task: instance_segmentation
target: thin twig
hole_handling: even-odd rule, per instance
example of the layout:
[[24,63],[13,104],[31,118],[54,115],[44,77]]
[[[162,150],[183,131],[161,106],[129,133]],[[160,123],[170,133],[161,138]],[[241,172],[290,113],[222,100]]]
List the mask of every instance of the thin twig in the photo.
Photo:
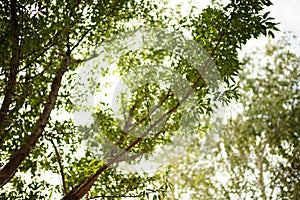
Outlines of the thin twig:
[[65,176],[62,163],[61,161],[61,157],[59,152],[52,138],[50,139],[49,139],[52,144],[55,151],[57,161],[59,166],[59,170],[61,175],[62,181],[63,191],[65,196],[68,193],[66,185]]

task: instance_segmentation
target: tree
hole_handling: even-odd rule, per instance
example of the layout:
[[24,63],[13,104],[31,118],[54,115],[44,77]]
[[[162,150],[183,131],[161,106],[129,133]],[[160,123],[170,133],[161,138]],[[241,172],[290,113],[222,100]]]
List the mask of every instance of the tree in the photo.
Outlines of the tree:
[[192,170],[188,167],[188,178],[183,179],[188,186],[184,190],[189,188],[195,193],[191,194],[206,199],[298,199],[300,195],[299,191],[300,159],[299,133],[300,129],[299,124],[299,85],[299,66],[300,58],[293,48],[296,39],[286,36],[277,41],[271,41],[262,49],[258,49],[245,57],[243,71],[240,77],[241,95],[239,100],[244,110],[234,118],[229,119],[227,123],[219,128],[215,135],[219,137],[206,146],[208,150],[198,154],[197,160],[191,158],[190,162],[196,162],[198,167]]
[[[141,193],[147,196],[143,190],[148,187],[146,183],[153,184],[151,190],[164,192],[167,181],[157,188],[153,187],[160,179],[155,176],[142,176],[135,174],[121,174],[114,168],[109,168],[110,164],[118,164],[123,158],[122,152],[103,161],[94,157],[94,152],[87,149],[83,157],[74,157],[74,152],[78,151],[79,145],[87,131],[92,129],[78,129],[72,120],[58,120],[53,112],[73,112],[74,108],[70,98],[73,87],[77,68],[92,56],[95,48],[112,36],[126,30],[124,23],[136,18],[142,18],[145,24],[162,25],[154,20],[160,17],[160,13],[148,14],[158,6],[147,1],[49,1],[27,2],[12,0],[0,2],[1,18],[1,85],[4,90],[0,92],[1,100],[0,134],[1,142],[1,159],[0,184],[3,189],[2,197],[6,199],[44,198],[52,193],[62,193],[65,199],[80,199],[90,191],[90,195],[107,196],[123,196],[128,193],[136,196]],[[227,90],[226,102],[236,96],[234,84],[229,80],[238,73],[239,65],[237,50],[249,39],[276,30],[274,23],[267,13],[263,14],[263,8],[272,3],[265,1],[233,1],[226,5],[218,5],[205,9],[200,16],[188,16],[180,21],[181,25],[192,30],[195,41],[202,45],[217,65]],[[161,120],[169,120],[167,124],[163,124],[162,133],[154,133],[157,137],[146,139],[142,137],[129,137],[124,130],[119,130],[109,111],[102,107],[95,111],[95,123],[100,123],[99,138],[113,135],[117,137],[109,138],[123,149],[135,152],[151,152],[158,145],[167,143],[177,128],[181,114],[180,102],[169,88],[157,91],[157,85],[147,85],[140,88],[134,97],[125,107],[138,125],[144,123],[154,127],[158,124],[151,124],[150,115],[145,117],[145,113],[150,108],[143,100],[148,99],[166,108],[167,112]],[[176,70],[187,79],[196,95],[197,105],[195,109],[201,111],[195,115],[211,111],[206,83],[194,66],[187,62],[188,58],[183,58],[170,52],[154,51],[144,51],[144,57],[139,57],[143,52],[130,52],[119,60],[119,74],[135,68],[131,61],[149,59],[155,63],[158,58],[172,57],[173,62],[170,67]],[[50,171],[61,176],[62,186],[52,185],[41,179],[43,173]],[[31,177],[29,182],[23,179],[25,175]],[[129,158],[133,162],[134,156]]]

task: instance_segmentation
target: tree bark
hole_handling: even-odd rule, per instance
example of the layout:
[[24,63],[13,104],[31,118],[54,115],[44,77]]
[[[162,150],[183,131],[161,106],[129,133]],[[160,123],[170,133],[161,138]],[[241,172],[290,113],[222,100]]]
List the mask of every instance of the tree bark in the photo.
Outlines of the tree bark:
[[0,113],[0,142],[2,143],[5,125],[7,121],[8,117],[9,108],[13,98],[14,89],[16,84],[16,80],[18,72],[19,65],[20,49],[19,39],[18,28],[17,4],[17,0],[12,0],[10,5],[11,13],[11,30],[12,38],[11,43],[12,53],[11,57],[9,75],[7,85],[6,84],[4,99],[1,106]]
[[55,104],[58,94],[62,79],[63,76],[67,69],[69,62],[69,54],[64,59],[61,66],[58,71],[55,78],[53,79],[50,92],[47,101],[44,106],[44,109],[36,123],[31,134],[25,141],[22,145],[11,157],[7,164],[6,163],[0,172],[0,187],[6,184],[13,176],[17,170],[21,163],[29,154],[31,149],[36,143],[42,134],[46,125],[47,124],[52,110]]

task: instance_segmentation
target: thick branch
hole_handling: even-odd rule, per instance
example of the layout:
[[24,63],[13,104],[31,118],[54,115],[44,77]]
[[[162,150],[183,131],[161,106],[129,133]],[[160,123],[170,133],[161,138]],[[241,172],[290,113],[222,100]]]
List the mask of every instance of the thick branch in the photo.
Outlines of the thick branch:
[[12,52],[10,64],[10,70],[8,80],[8,82],[5,89],[5,94],[4,99],[1,106],[0,113],[0,137],[2,138],[3,131],[8,117],[9,108],[13,98],[14,89],[16,85],[16,80],[18,72],[19,65],[20,49],[18,30],[18,25],[17,6],[17,2],[16,0],[12,0],[10,5],[11,13],[11,28],[12,40],[11,42]]
[[0,174],[0,187],[6,184],[13,176],[17,170],[21,163],[29,154],[31,148],[35,145],[37,141],[40,137],[45,127],[48,122],[51,112],[55,104],[58,94],[59,89],[61,84],[62,78],[67,69],[69,57],[66,57],[52,82],[51,89],[47,101],[44,106],[44,109],[36,123],[31,134],[25,141],[22,145],[11,157],[7,164],[1,169]]
[[[68,47],[68,50],[64,56],[63,54],[63,60],[61,65],[57,72],[55,77],[52,82],[51,89],[46,102],[44,105],[44,109],[34,126],[30,136],[29,136],[21,146],[11,157],[7,164],[3,166],[0,172],[0,187],[6,184],[13,176],[17,170],[21,163],[29,154],[31,148],[35,146],[36,143],[41,136],[48,121],[52,110],[55,104],[61,84],[62,78],[64,74],[67,70],[69,65],[76,63],[70,62],[70,56],[72,51]],[[49,41],[43,50],[38,54],[36,58],[42,56],[51,46],[56,37],[57,37],[64,32],[62,30],[57,32],[53,39]],[[14,4],[16,7],[16,0],[12,0],[12,5]],[[70,33],[67,30],[66,37],[68,38]],[[79,5],[80,1],[78,1],[74,8]],[[29,66],[33,63],[28,63],[27,66]],[[0,119],[2,122],[2,115]],[[16,69],[16,73],[19,71]],[[1,132],[1,126],[0,128],[0,134]]]

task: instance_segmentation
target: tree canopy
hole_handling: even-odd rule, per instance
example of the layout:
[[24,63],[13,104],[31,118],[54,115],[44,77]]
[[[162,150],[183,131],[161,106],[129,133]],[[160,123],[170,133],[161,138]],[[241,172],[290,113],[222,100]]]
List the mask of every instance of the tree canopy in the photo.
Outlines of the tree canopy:
[[[294,49],[295,39],[288,35],[276,41],[271,41],[263,48],[249,53],[244,59],[243,70],[240,76],[241,95],[238,102],[242,105],[243,111],[228,119],[227,123],[217,126],[211,134],[212,140],[204,145],[206,150],[198,151],[195,156],[191,151],[186,161],[193,165],[179,164],[178,169],[182,171],[181,177],[175,175],[178,182],[185,186],[180,190],[182,194],[191,191],[191,198],[212,199],[295,199],[300,198],[299,187],[299,177],[300,173],[299,162],[300,157],[299,134],[299,107],[300,89],[299,80],[300,74],[299,67],[300,57]],[[195,147],[203,147],[203,142]]]
[[[238,96],[236,84],[234,77],[238,75],[241,64],[238,58],[238,51],[249,39],[265,35],[275,35],[271,32],[276,30],[276,24],[263,9],[272,3],[268,0],[232,0],[227,4],[222,4],[216,1],[199,14],[190,12],[188,16],[181,16],[177,19],[176,26],[169,26],[172,16],[165,15],[162,3],[142,0],[92,1],[88,0],[54,1],[43,0],[37,1],[6,0],[0,2],[0,38],[0,67],[1,101],[0,120],[1,160],[0,182],[2,199],[35,199],[52,198],[75,199],[99,197],[110,197],[119,198],[127,196],[135,196],[141,198],[162,198],[171,187],[167,174],[120,173],[117,168],[110,167],[119,165],[121,161],[136,162],[146,153],[151,154],[156,148],[171,142],[176,134],[183,135],[193,134],[200,136],[204,134],[203,125],[199,121],[204,115],[214,112],[209,85],[205,77],[209,75],[211,65],[216,67],[224,91],[221,102],[226,104]],[[176,53],[176,49],[192,52],[193,46],[187,48],[188,41],[178,46],[175,39],[171,44],[175,44],[174,51],[153,48],[133,50],[122,54],[117,62],[117,73],[121,76],[132,72],[141,75],[139,65],[158,66],[167,63],[167,69],[175,71],[185,79],[191,91],[186,93],[183,99],[178,98],[171,86],[162,82],[173,80],[165,74],[155,74],[159,82],[135,86],[134,91],[127,101],[121,103],[126,115],[124,127],[121,128],[108,106],[100,100],[93,112],[94,122],[88,127],[78,127],[71,118],[63,119],[61,116],[76,112],[75,103],[72,99],[72,92],[77,85],[76,79],[79,69],[95,57],[97,49],[107,41],[127,31],[139,29],[139,22],[148,28],[167,28],[182,37],[183,30],[187,30],[191,35],[191,40],[203,48],[200,55],[206,55],[198,59],[203,71],[197,70],[197,66],[189,61],[198,56],[190,55],[181,55]],[[182,119],[190,114],[194,120],[190,127],[180,127]],[[60,177],[61,184],[48,181],[46,175]],[[182,104],[192,94],[194,103],[186,108]],[[157,44],[169,41],[153,32]],[[138,77],[134,75],[128,77],[129,85],[134,85],[134,80]],[[89,149],[80,150],[83,142],[90,142]],[[110,47],[116,52],[121,50],[122,44]],[[109,140],[119,151],[105,146]],[[93,149],[93,140],[100,148],[100,153]],[[99,91],[106,87],[100,83],[95,86]],[[134,153],[130,156],[124,157],[124,151]],[[163,108],[163,113],[156,112],[159,107]],[[105,75],[108,71],[100,71]],[[128,134],[131,130],[135,134]]]

